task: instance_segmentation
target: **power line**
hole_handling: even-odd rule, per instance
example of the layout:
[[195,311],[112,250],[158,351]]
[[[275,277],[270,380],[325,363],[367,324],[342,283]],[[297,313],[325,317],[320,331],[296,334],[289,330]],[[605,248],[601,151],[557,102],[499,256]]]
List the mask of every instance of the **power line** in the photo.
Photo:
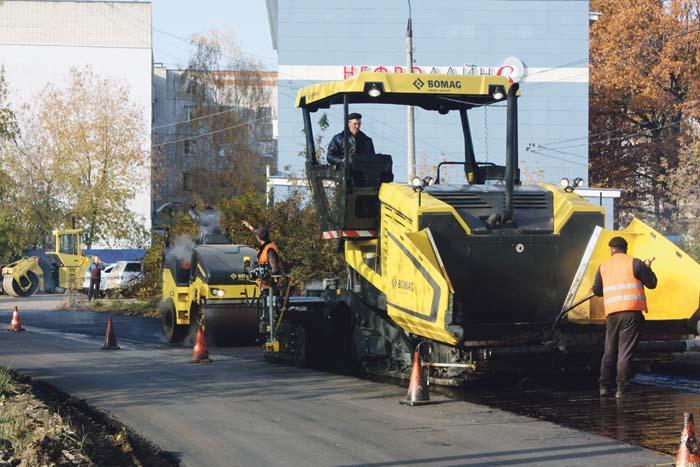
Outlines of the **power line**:
[[232,108],[226,110],[190,119],[166,124],[162,125],[156,126],[151,127],[151,130],[155,130],[167,127],[178,125],[183,123],[187,123],[223,114],[232,112],[240,110],[236,108]]
[[189,140],[193,140],[214,134],[240,127],[244,126],[269,118],[269,116],[264,116],[235,125],[230,126],[201,134],[177,139],[156,144],[152,145],[152,148],[168,145]]
[[586,164],[566,159],[552,155],[546,154],[538,151],[532,150],[529,151],[529,152],[548,158],[557,160],[569,163],[569,164],[580,165],[578,166],[588,167],[588,164]]
[[[620,140],[625,139],[636,136],[648,136],[646,132],[650,131],[659,130],[680,124],[680,120],[678,120],[667,124],[646,129],[642,131],[631,133],[626,134],[618,137],[611,138],[604,140],[580,144],[565,146],[561,146],[556,149],[564,149],[578,147],[588,146],[607,143]],[[546,146],[536,146],[542,149],[547,149],[551,150],[553,148],[549,148],[545,145]],[[680,118],[682,120],[690,117],[686,115]]]

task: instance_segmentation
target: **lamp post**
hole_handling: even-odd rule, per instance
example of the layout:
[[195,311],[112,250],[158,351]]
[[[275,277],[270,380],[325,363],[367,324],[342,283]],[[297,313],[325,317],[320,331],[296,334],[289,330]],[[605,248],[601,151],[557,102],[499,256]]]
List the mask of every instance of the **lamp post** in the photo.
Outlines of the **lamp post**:
[[[414,111],[413,106],[407,106],[407,181],[411,181],[416,176],[415,171],[415,134]],[[411,5],[410,0],[408,0],[409,12],[406,34],[406,60],[407,72],[411,73],[413,69],[413,36],[411,12]]]

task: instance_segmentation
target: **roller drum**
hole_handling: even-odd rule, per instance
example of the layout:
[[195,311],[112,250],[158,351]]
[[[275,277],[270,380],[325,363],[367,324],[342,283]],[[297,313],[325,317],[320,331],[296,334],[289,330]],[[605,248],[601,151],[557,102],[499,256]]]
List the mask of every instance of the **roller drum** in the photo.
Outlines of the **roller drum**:
[[239,346],[254,345],[258,336],[258,310],[256,304],[240,303],[214,303],[210,302],[203,307],[207,339],[211,345],[222,346]]
[[22,284],[15,280],[13,275],[7,274],[3,276],[3,290],[7,295],[17,297],[25,297],[34,295],[37,291],[39,287],[39,279],[36,274],[30,271],[25,276],[20,279],[26,283]]

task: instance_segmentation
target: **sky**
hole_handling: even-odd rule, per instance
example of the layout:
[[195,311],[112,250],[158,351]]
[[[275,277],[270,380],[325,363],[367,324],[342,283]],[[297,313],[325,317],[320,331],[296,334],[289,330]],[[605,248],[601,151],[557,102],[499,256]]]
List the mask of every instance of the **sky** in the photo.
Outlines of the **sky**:
[[276,69],[276,53],[272,48],[265,0],[200,0],[196,2],[192,0],[152,0],[153,51],[154,61],[163,63],[173,68],[186,66],[192,51],[189,41],[193,34],[202,34],[212,29],[233,33],[240,49],[249,57],[256,58],[267,69]]

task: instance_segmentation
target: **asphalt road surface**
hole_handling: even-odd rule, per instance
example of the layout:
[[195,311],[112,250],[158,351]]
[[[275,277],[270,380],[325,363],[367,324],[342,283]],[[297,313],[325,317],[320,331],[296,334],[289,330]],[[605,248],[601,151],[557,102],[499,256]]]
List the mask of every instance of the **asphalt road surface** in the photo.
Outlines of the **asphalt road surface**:
[[190,364],[191,348],[160,344],[157,320],[114,317],[121,351],[101,351],[106,314],[49,311],[59,303],[61,297],[41,297],[21,299],[0,298],[0,320],[5,328],[12,306],[19,303],[22,321],[28,331],[20,333],[0,332],[0,363],[47,382],[105,410],[180,459],[185,466],[318,466],[453,466],[460,465],[617,466],[669,464],[672,459],[632,445],[474,403],[434,397],[439,403],[421,407],[404,407],[396,402],[406,396],[402,387],[349,377],[265,363],[258,348],[210,349],[212,364]]

